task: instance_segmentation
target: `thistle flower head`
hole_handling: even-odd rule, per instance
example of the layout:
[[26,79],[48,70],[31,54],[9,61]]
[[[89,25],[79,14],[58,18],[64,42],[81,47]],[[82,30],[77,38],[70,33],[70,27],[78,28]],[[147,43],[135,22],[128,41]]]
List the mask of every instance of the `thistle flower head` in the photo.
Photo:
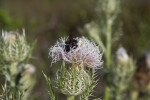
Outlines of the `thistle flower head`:
[[12,62],[16,62],[24,60],[28,55],[30,46],[27,43],[25,37],[25,33],[23,29],[23,34],[21,34],[17,31],[12,31],[8,32],[6,31],[2,31],[1,44],[0,50],[4,60],[7,61]]
[[65,38],[61,38],[54,46],[49,49],[49,55],[52,59],[52,62],[56,62],[62,60],[69,63],[76,65],[87,66],[91,68],[100,68],[102,64],[101,57],[102,59],[102,54],[99,49],[99,48],[95,43],[90,41],[84,37],[80,37],[82,38],[74,38],[74,40],[77,40],[77,44],[75,46],[71,46],[69,47],[69,51],[66,51],[66,40]]

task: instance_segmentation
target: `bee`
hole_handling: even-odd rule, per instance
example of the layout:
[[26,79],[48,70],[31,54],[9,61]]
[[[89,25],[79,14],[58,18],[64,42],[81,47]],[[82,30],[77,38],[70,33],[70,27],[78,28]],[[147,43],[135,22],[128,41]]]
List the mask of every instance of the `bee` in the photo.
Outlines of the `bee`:
[[70,35],[67,40],[66,42],[65,40],[65,51],[68,52],[72,49],[70,48],[76,49],[78,46],[78,40],[73,36],[75,35],[71,34]]

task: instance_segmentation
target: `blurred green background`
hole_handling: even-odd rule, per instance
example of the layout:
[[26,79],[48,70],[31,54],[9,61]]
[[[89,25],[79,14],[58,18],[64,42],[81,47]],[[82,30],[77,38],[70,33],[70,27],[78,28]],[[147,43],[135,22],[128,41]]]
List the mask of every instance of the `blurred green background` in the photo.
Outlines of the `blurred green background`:
[[[36,77],[37,81],[33,91],[31,95],[35,100],[50,100],[47,91],[48,89],[44,78],[42,72],[43,70],[47,75],[51,75],[52,73],[50,66],[51,61],[48,57],[48,49],[55,43],[58,38],[62,37],[67,36],[71,33],[75,33],[80,36],[88,34],[84,33],[81,33],[81,29],[83,29],[86,24],[96,20],[97,14],[95,10],[96,0],[0,0],[0,30],[13,30],[25,28],[28,41],[33,41],[37,40],[37,43],[33,52],[33,58],[31,61],[36,67]],[[122,23],[122,28],[123,32],[118,42],[118,45],[123,45],[127,50],[135,59],[139,57],[144,50],[150,50],[150,27],[149,29],[150,23],[150,0],[122,0],[121,8],[120,8],[122,12],[119,15],[120,20]]]

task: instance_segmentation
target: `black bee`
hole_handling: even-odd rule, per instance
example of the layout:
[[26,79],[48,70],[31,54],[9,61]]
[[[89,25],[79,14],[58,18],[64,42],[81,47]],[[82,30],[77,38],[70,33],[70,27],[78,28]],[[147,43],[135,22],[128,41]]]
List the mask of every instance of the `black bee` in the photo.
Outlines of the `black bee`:
[[70,48],[76,49],[78,47],[77,43],[78,43],[77,39],[74,38],[73,34],[71,34],[68,38],[66,42],[64,43],[66,44],[65,47],[65,51],[68,52],[72,49]]

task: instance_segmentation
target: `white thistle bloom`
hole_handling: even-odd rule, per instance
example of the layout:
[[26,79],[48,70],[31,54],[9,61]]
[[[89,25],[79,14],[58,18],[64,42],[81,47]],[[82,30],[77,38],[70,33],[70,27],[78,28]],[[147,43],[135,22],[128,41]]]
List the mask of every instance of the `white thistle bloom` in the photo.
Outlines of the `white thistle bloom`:
[[21,34],[17,31],[12,31],[6,32],[8,31],[2,31],[1,44],[0,50],[2,53],[3,59],[7,61],[14,62],[23,61],[28,55],[30,48],[30,47],[27,43],[25,38],[25,34],[24,29],[22,34]]
[[52,59],[53,64],[54,63],[58,61],[62,60],[69,63],[77,65],[86,66],[92,68],[100,68],[102,64],[101,57],[102,59],[102,54],[99,49],[99,46],[98,46],[93,42],[90,41],[84,37],[80,37],[82,38],[75,38],[75,40],[79,41],[77,42],[77,46],[76,48],[72,47],[70,47],[70,51],[68,52],[67,53],[65,49],[66,45],[66,40],[65,38],[61,38],[54,46],[49,49],[49,55]]

